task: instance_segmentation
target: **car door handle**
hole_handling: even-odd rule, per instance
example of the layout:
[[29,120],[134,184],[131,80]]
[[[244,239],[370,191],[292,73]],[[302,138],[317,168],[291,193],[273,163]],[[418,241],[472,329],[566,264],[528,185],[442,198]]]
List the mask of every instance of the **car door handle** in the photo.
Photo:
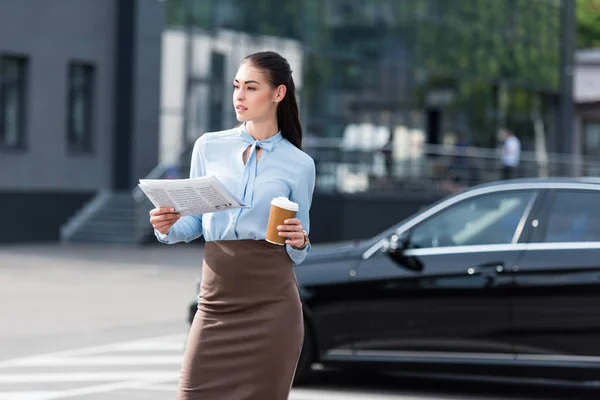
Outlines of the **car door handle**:
[[468,268],[467,273],[470,275],[477,275],[481,277],[485,281],[484,286],[488,288],[494,285],[498,274],[504,272],[504,265],[501,263],[489,263],[491,264],[486,264],[475,267]]
[[504,265],[501,263],[492,263],[490,264],[486,264],[475,267],[468,268],[467,273],[470,275],[480,274],[485,276],[492,277],[500,273],[504,272]]

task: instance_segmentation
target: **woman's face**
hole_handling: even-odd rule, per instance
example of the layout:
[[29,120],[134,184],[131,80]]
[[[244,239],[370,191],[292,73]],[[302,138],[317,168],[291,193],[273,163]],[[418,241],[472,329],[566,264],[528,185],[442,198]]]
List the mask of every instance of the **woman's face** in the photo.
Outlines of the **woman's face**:
[[265,73],[248,63],[243,63],[239,68],[234,80],[233,103],[238,121],[242,122],[263,120],[276,117],[276,110],[279,99],[278,93],[280,89],[273,89],[267,80]]

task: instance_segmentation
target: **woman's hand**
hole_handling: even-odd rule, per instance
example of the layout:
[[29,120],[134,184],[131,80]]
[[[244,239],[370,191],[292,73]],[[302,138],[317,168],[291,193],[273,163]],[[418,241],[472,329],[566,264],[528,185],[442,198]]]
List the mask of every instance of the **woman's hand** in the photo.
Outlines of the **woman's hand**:
[[161,208],[155,208],[150,211],[150,222],[155,229],[162,234],[167,235],[172,225],[180,219],[180,214],[174,211],[174,209],[169,207],[163,207]]
[[285,243],[297,248],[304,246],[304,229],[300,222],[297,218],[292,218],[284,221],[284,225],[280,225],[277,227],[279,231],[279,236],[282,236],[288,238]]

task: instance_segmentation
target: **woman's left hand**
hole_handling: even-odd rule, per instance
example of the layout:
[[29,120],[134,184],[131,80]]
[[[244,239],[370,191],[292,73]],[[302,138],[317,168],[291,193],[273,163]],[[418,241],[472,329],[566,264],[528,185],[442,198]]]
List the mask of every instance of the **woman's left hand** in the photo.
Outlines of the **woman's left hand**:
[[284,225],[280,225],[277,227],[279,231],[279,236],[282,236],[288,238],[285,243],[290,245],[294,247],[302,247],[304,244],[304,229],[300,221],[296,218],[284,220]]

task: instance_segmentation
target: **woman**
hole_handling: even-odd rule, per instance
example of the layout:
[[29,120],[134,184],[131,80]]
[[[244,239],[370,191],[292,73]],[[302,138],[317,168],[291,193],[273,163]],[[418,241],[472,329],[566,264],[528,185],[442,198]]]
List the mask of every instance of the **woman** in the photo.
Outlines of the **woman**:
[[[201,294],[197,312],[191,328],[182,367],[178,399],[243,400],[283,400],[288,398],[303,341],[304,329],[302,312],[293,265],[302,262],[310,248],[308,237],[310,208],[315,182],[314,160],[301,150],[302,130],[298,116],[294,82],[288,62],[276,52],[261,52],[246,57],[242,62],[234,80],[233,102],[237,118],[243,124],[231,130],[204,134],[196,142],[193,150],[190,177],[214,175],[249,205],[249,209],[238,209],[182,218],[170,209],[160,208],[152,210],[150,219],[159,241],[166,243],[189,242],[204,234],[206,242],[202,271]],[[287,238],[284,246],[268,243],[265,239],[271,199],[284,196],[299,204],[297,216],[278,227],[279,235]]]

